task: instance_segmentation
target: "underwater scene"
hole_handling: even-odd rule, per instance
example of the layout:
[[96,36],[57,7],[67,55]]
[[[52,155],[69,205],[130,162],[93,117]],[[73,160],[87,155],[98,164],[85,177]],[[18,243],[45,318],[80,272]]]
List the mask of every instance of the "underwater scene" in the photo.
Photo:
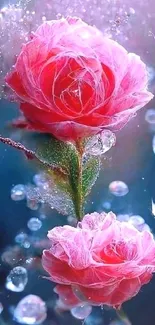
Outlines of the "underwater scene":
[[79,325],[155,325],[155,98],[155,0],[18,0],[0,0],[0,325]]

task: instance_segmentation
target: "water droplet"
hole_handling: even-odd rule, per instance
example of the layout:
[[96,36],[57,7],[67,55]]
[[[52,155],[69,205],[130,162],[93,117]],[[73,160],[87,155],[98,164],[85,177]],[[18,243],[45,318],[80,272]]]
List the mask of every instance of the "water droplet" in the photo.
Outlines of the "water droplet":
[[22,232],[20,232],[20,233],[16,235],[15,240],[15,242],[22,245],[28,237],[28,235],[26,233]]
[[20,201],[25,199],[25,194],[26,196],[25,190],[25,186],[21,184],[17,184],[19,185],[14,186],[11,191],[11,199],[15,201]]
[[7,250],[2,253],[1,258],[3,262],[10,265],[11,266],[17,265],[16,264],[24,259],[24,257],[20,247],[18,246],[11,246],[7,248]]
[[13,268],[7,277],[6,282],[6,288],[14,292],[22,292],[24,289],[28,281],[27,273],[26,269],[20,266]]
[[89,315],[86,319],[84,324],[87,325],[104,325],[104,323],[103,318],[97,315],[96,315],[90,314],[92,315]]
[[151,230],[149,226],[150,225],[147,225],[146,223],[142,225],[142,231],[146,231],[151,232]]
[[30,209],[35,211],[39,209],[39,204],[37,199],[27,199],[27,207]]
[[155,109],[151,108],[153,109],[148,109],[145,115],[145,120],[150,124],[155,124]]
[[107,210],[110,210],[111,208],[111,203],[112,202],[106,201],[102,203],[102,207]]
[[87,318],[89,316],[92,311],[92,307],[89,305],[80,305],[82,306],[73,307],[71,310],[71,315],[76,318],[81,320]]
[[129,13],[131,14],[135,14],[135,9],[131,7],[129,9]]
[[30,248],[31,244],[27,239],[26,241],[23,241],[25,242],[21,245],[26,249]]
[[127,184],[123,183],[125,182],[119,181],[114,181],[110,183],[109,186],[109,190],[113,195],[118,196],[118,197],[125,196],[129,191]]
[[145,222],[145,221],[141,216],[137,215],[133,216],[132,215],[129,219],[129,223],[136,227],[139,226],[143,225]]
[[42,173],[38,173],[40,174],[35,174],[33,178],[33,180],[36,185],[36,186],[41,187],[42,187],[48,183],[46,174]]
[[39,217],[42,221],[43,220],[47,219],[47,215],[43,213],[41,213],[40,215],[39,213]]
[[105,153],[106,152],[111,149],[111,147],[115,145],[116,141],[116,137],[112,132],[108,130],[104,130],[99,134],[91,138],[90,139],[86,145],[85,149],[85,153],[87,154],[94,155],[101,155]]
[[68,223],[73,226],[76,226],[77,222],[76,218],[72,216],[68,216],[67,219]]
[[155,69],[151,66],[147,66],[148,80],[148,81],[151,86],[152,81],[153,82],[155,78]]
[[117,220],[121,221],[122,222],[128,222],[130,217],[128,214],[121,214],[117,215]]
[[0,314],[1,314],[4,308],[3,307],[2,303],[0,301]]
[[47,315],[47,311],[45,303],[41,298],[35,295],[29,295],[25,297],[20,301],[15,309],[14,314],[14,318],[17,322],[21,324],[32,325],[36,325],[40,324],[46,319]]
[[27,224],[28,228],[32,231],[38,231],[42,226],[42,221],[37,218],[31,218],[28,222]]
[[155,136],[154,134],[152,141],[152,148],[155,155]]

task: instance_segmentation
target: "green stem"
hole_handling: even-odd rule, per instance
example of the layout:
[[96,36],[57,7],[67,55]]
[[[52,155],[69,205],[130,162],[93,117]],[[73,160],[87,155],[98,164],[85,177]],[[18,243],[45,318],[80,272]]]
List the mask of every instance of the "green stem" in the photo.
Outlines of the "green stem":
[[78,179],[76,193],[75,203],[74,201],[76,216],[79,221],[82,220],[83,214],[83,203],[82,186],[82,165],[83,147],[82,143],[80,140],[76,142],[76,148],[78,152]]

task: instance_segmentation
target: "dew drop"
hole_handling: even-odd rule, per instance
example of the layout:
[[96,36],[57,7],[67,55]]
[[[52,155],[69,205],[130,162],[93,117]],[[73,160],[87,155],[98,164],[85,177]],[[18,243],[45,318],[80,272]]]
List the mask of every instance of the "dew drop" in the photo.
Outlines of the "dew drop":
[[25,190],[25,186],[21,184],[17,184],[19,185],[14,186],[11,191],[11,199],[15,201],[20,201],[25,199],[25,194],[26,196]]
[[34,217],[30,219],[27,224],[28,228],[32,231],[38,231],[42,226],[42,221],[37,218]]
[[101,155],[105,153],[106,152],[111,149],[111,147],[115,145],[116,141],[116,137],[112,132],[108,130],[104,130],[99,134],[91,138],[88,142],[85,148],[85,151],[88,155],[88,153],[92,155]]
[[136,227],[139,226],[143,225],[145,222],[145,221],[141,216],[137,215],[133,216],[132,215],[129,219],[129,223]]
[[28,281],[27,270],[24,268],[20,266],[13,268],[7,277],[6,282],[6,288],[11,291],[16,292],[22,292],[24,289]]
[[110,183],[109,186],[109,191],[114,195],[119,197],[124,196],[129,192],[129,190],[127,184],[121,181],[114,181]]
[[20,301],[15,309],[14,314],[14,318],[16,321],[17,322],[21,324],[32,325],[36,325],[40,324],[46,319],[47,315],[47,311],[45,303],[41,298],[35,295],[29,295],[25,297]]
[[148,122],[150,124],[155,124],[155,109],[151,108],[153,109],[148,109],[145,115],[145,119],[147,123]]
[[92,311],[92,307],[89,305],[80,305],[82,306],[73,307],[71,310],[71,315],[77,319],[83,320],[84,319],[88,317]]

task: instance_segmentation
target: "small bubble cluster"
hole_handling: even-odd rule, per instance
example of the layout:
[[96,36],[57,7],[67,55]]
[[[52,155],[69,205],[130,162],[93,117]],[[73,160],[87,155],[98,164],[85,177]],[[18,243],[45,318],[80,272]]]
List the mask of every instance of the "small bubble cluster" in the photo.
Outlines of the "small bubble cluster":
[[[42,173],[34,175],[33,180],[34,184],[30,184],[26,185],[19,184],[14,186],[11,191],[11,196],[12,200],[16,201],[20,201],[26,198],[26,205],[30,210],[37,211],[45,204],[49,205],[51,209],[57,209],[61,213],[65,215],[70,215],[74,216],[75,213],[73,203],[71,197],[66,193],[61,191],[55,184],[49,176],[48,177],[45,173]],[[28,222],[28,228],[30,229],[32,225],[33,220]],[[45,219],[46,215],[42,212],[40,219]],[[37,223],[40,228],[41,226],[41,220],[38,220]],[[35,219],[34,222],[35,224]],[[22,238],[22,233],[21,236]]]

